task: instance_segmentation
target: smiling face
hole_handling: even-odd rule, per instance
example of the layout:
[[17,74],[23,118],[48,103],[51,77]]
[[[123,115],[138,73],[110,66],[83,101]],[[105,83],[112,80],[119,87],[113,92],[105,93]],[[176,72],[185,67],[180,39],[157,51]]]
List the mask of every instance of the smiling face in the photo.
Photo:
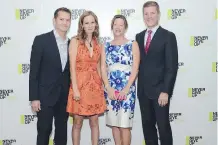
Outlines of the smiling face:
[[99,37],[99,27],[98,18],[95,14],[94,12],[90,11],[85,11],[80,17],[79,19],[77,35],[79,38],[80,39],[84,40],[87,39],[88,36],[92,36],[92,38],[98,39]]
[[84,18],[82,26],[83,24],[83,28],[86,33],[87,34],[91,34],[95,31],[96,27],[96,23],[95,18],[91,15],[89,15],[85,17]]
[[127,21],[125,17],[121,15],[115,15],[112,21],[111,25],[111,29],[113,33],[114,36],[124,36],[125,33],[128,27]]
[[145,25],[149,28],[152,28],[158,25],[159,21],[160,15],[158,11],[156,6],[147,6],[149,7],[144,7],[143,18],[144,16],[144,21]]
[[115,20],[113,25],[113,29],[112,29],[114,36],[123,36],[125,33],[125,29],[126,31],[125,26],[123,19],[119,18],[118,18],[116,19]]
[[69,30],[71,23],[71,15],[68,13],[63,11],[59,11],[56,18],[53,19],[53,22],[56,30],[62,32],[67,32]]

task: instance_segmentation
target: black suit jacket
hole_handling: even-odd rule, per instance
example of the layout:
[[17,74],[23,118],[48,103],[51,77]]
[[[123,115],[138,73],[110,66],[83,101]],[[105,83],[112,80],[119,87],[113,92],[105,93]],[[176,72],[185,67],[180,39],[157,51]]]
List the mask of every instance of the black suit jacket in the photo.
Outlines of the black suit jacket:
[[142,97],[146,96],[152,99],[158,98],[161,92],[163,92],[167,93],[171,97],[172,95],[175,82],[177,74],[178,66],[178,53],[177,42],[176,37],[174,33],[162,28],[163,27],[159,27],[155,33],[150,44],[149,50],[147,54],[144,52],[145,34],[146,30],[145,30],[141,32],[136,35],[136,41],[138,42],[140,50],[140,54],[141,58],[140,63],[138,77],[138,96]]
[[[52,106],[58,101],[59,97],[64,97],[61,99],[63,99],[67,102],[68,93],[69,89],[70,82],[69,59],[69,55],[64,71],[62,71],[61,61],[59,52],[55,37],[53,31],[47,33],[36,36],[33,43],[32,48],[30,62],[29,86],[29,101],[38,100],[40,100],[41,104],[47,106]],[[69,40],[68,42],[68,47],[69,45]]]

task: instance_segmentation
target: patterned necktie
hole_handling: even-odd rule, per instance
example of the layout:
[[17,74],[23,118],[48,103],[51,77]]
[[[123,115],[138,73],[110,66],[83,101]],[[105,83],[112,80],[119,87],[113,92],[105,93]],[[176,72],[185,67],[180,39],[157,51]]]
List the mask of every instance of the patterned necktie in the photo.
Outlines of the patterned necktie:
[[151,35],[152,31],[150,30],[148,30],[148,35],[145,48],[146,55],[148,52],[148,51],[151,41]]

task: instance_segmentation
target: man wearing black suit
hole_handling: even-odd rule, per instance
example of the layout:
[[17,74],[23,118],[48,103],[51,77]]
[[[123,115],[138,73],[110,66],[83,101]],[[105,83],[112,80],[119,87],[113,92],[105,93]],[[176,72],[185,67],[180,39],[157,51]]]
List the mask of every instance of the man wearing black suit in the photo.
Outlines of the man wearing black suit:
[[37,145],[49,145],[49,139],[52,129],[53,117],[55,120],[55,132],[54,139],[55,145],[67,145],[67,128],[68,114],[66,111],[66,107],[70,82],[69,59],[68,52],[69,40],[66,35],[70,27],[71,21],[71,13],[69,9],[65,8],[60,8],[55,11],[53,21],[55,29],[50,32],[36,36],[33,43],[32,48],[30,62],[29,87],[29,102],[30,100],[33,111],[37,112],[37,118],[38,116],[37,125]]
[[140,105],[141,114],[144,137],[147,145],[158,145],[158,140],[156,124],[158,128],[159,132],[160,141],[161,145],[173,145],[173,140],[171,128],[169,120],[169,113],[170,99],[172,95],[175,81],[176,79],[178,67],[178,58],[177,41],[174,33],[167,30],[159,26],[160,12],[158,3],[154,1],[147,1],[143,6],[143,13],[144,21],[147,26],[147,29],[141,32],[136,35],[136,41],[138,42],[140,49],[141,58],[138,76],[138,97]]

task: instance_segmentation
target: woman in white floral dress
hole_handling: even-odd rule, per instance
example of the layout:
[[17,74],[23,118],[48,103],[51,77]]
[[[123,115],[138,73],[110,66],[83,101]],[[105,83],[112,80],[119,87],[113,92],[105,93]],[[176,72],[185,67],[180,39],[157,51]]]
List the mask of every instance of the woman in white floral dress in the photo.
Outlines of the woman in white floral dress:
[[102,76],[105,86],[105,95],[107,103],[106,124],[112,127],[113,137],[114,135],[114,140],[116,145],[124,145],[129,145],[131,141],[131,137],[130,128],[132,127],[134,114],[136,94],[136,85],[135,80],[137,76],[139,63],[140,59],[139,49],[138,45],[136,41],[126,39],[124,35],[126,31],[128,26],[127,21],[125,17],[121,15],[115,15],[112,21],[111,28],[113,32],[114,36],[114,40],[105,44],[102,54],[102,62],[106,62],[101,64],[102,66]]

